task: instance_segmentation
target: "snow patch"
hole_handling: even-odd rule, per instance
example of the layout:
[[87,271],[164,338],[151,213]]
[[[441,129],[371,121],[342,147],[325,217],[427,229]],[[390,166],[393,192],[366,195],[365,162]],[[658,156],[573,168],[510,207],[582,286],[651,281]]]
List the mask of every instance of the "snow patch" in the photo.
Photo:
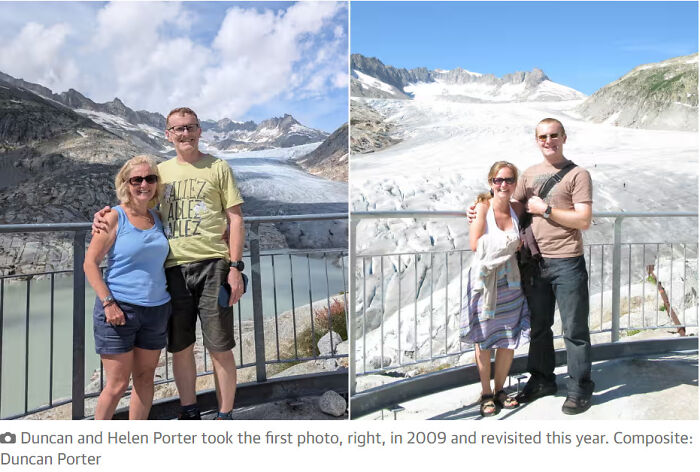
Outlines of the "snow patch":
[[371,76],[363,73],[357,70],[353,70],[361,84],[366,87],[378,89],[393,95],[397,95],[394,87]]

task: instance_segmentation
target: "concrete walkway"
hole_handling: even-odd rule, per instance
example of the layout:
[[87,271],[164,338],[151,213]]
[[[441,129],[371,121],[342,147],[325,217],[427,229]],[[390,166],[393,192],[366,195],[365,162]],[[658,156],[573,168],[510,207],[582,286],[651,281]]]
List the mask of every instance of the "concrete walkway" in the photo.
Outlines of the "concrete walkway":
[[[561,406],[566,397],[565,377],[566,371],[565,366],[556,369],[559,390],[556,395],[542,398],[513,410],[502,410],[499,415],[483,419],[479,413],[478,399],[481,391],[479,383],[445,391],[402,403],[403,410],[395,414],[397,420],[437,419],[442,420],[478,420],[493,421],[509,419],[518,420],[616,420],[652,419],[659,420],[698,419],[698,352],[683,352],[640,358],[635,357],[601,361],[593,364],[592,377],[596,384],[593,399],[593,406],[586,412],[573,416],[561,413]],[[383,410],[364,416],[359,420],[394,420],[394,413]],[[512,378],[513,383],[507,391],[512,394],[517,391],[516,379]]]
[[[332,416],[321,411],[318,404],[320,396],[309,396],[296,399],[264,403],[258,405],[234,408],[232,416],[234,420],[348,420],[347,412],[343,415],[339,417]],[[209,411],[202,414],[202,420],[213,420],[216,415],[216,411]]]

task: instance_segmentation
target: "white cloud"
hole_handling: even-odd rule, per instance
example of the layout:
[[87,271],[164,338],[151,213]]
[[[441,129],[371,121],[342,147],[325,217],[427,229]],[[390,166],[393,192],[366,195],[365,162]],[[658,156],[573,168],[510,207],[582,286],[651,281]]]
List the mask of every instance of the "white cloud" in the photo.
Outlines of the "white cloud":
[[[211,68],[205,75],[206,84],[200,96],[200,106],[214,116],[233,115],[241,116],[252,106],[266,101],[278,95],[292,93],[299,87],[316,89],[327,83],[328,73],[323,70],[323,65],[313,57],[305,57],[318,46],[318,58],[330,53],[326,46],[320,45],[317,36],[329,26],[329,22],[345,5],[331,2],[313,3],[303,2],[294,5],[283,12],[276,13],[269,11],[260,12],[236,7],[229,10],[213,43],[214,48],[221,58],[220,65]],[[314,67],[296,65],[301,59],[310,60]],[[340,56],[346,57],[347,51],[346,39]],[[333,33],[338,34],[335,27]]]
[[25,25],[16,37],[0,48],[0,70],[5,72],[17,78],[23,78],[28,81],[37,82],[53,90],[57,89],[64,90],[74,83],[78,74],[78,68],[74,60],[65,58],[62,52],[67,38],[71,32],[71,28],[67,24],[61,23],[48,27],[31,22]]
[[108,100],[117,96],[129,106],[139,109],[166,112],[171,103],[181,103],[196,93],[201,83],[201,74],[210,58],[210,53],[206,48],[197,45],[185,35],[191,24],[187,12],[179,3],[110,3],[97,13],[97,27],[87,52],[105,58],[107,62],[100,81],[101,99]]
[[154,47],[163,39],[159,30],[167,25],[176,30],[187,30],[190,24],[188,17],[181,4],[177,3],[147,2],[114,2],[107,5],[97,13],[97,33],[93,40],[95,48],[109,48],[132,49],[136,54],[140,50]]
[[285,9],[261,9],[260,4],[250,8],[239,5],[224,11],[225,5],[221,4],[220,22],[213,22],[217,5],[207,6],[207,24],[202,24],[198,2],[115,2],[81,9],[79,15],[63,14],[60,3],[46,3],[45,10],[55,9],[53,25],[48,14],[41,14],[42,24],[25,22],[21,33],[16,26],[2,34],[5,19],[0,19],[0,37],[6,45],[0,49],[0,70],[46,86],[58,93],[73,87],[95,101],[102,102],[118,97],[129,107],[165,113],[174,106],[191,106],[204,118],[223,118],[244,119],[251,108],[279,109],[274,100],[299,103],[309,97],[317,100],[333,89],[347,87],[347,27],[337,24],[347,16],[347,6],[344,2],[296,3]]

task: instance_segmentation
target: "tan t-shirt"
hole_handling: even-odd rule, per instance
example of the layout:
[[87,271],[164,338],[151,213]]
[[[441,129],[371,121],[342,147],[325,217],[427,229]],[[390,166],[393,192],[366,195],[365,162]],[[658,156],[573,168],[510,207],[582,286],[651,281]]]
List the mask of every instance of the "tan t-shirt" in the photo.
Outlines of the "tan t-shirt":
[[174,158],[159,164],[158,168],[165,187],[164,194],[161,198],[159,210],[165,233],[170,245],[170,251],[165,263],[166,268],[197,261],[215,258],[229,259],[229,251],[226,242],[222,239],[227,223],[225,209],[244,203],[230,168],[225,161],[205,154],[201,159],[193,164],[180,162]]
[[[566,227],[539,215],[533,215],[533,232],[543,257],[556,258],[575,257],[583,254],[583,242],[581,230]],[[560,209],[573,210],[576,203],[585,203],[592,204],[592,181],[588,171],[578,166],[567,173],[560,182],[553,186],[544,201],[553,208]],[[513,196],[515,200],[526,202],[530,197],[538,195],[541,188],[549,178],[571,161],[567,160],[555,166],[546,161],[531,167],[526,170],[519,180]]]

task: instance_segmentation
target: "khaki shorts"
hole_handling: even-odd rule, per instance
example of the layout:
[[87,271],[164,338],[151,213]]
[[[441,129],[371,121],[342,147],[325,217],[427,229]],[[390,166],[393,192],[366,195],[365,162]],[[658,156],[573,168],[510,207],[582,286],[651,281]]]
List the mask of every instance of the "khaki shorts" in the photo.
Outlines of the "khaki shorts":
[[219,293],[227,279],[230,267],[225,259],[210,259],[167,268],[165,272],[172,305],[172,314],[168,327],[168,343],[167,348],[169,352],[179,352],[194,343],[196,339],[196,321],[199,316],[204,346],[211,351],[217,352],[231,350],[235,345],[233,326],[233,307],[222,307],[218,302]]

